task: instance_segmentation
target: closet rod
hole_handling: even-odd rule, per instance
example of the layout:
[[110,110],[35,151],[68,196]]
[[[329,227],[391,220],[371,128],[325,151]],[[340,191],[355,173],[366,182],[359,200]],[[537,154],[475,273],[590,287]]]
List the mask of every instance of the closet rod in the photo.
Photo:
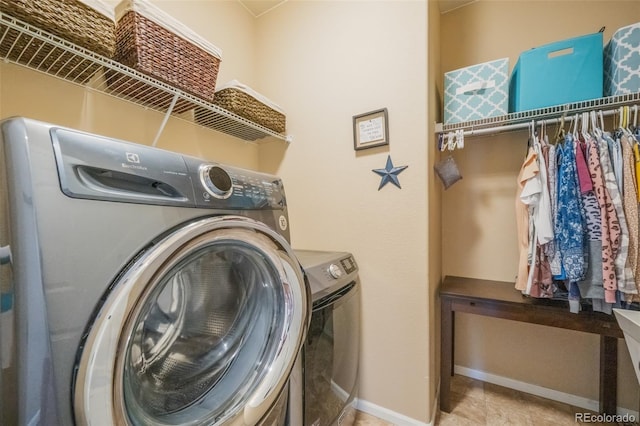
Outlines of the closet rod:
[[[561,119],[562,118],[558,117],[549,119],[539,120],[532,119],[525,122],[492,127],[477,129],[464,130],[464,136],[479,136],[488,135],[524,129],[527,129],[533,120],[536,125],[543,124],[553,124],[560,123]],[[619,109],[615,109],[605,110],[601,111],[603,116],[610,116],[618,113]],[[581,116],[582,112],[577,112],[566,116],[565,117],[565,122],[572,122],[577,114]],[[442,136],[446,136],[449,132],[442,132]],[[449,131],[455,134],[455,130]]]

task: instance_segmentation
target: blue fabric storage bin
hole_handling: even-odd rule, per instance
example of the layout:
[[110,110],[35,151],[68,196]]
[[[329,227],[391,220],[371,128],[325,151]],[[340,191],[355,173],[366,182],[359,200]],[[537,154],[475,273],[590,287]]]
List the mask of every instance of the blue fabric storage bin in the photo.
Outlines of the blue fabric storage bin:
[[444,114],[444,124],[449,124],[476,120],[508,114],[508,84],[509,72],[508,57],[452,71],[445,73]]
[[636,23],[622,28],[615,32],[610,41],[605,47],[604,52],[604,92],[605,96],[613,96],[640,92],[640,23]]
[[599,98],[603,96],[603,40],[602,33],[595,33],[552,43],[523,52],[520,56],[511,74],[509,110],[515,112],[541,108]]

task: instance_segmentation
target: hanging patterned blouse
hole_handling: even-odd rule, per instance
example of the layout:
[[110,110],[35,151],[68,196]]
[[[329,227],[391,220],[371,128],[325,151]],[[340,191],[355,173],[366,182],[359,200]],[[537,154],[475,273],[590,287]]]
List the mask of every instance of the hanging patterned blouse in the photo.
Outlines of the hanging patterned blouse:
[[618,290],[625,292],[635,291],[635,281],[631,270],[627,263],[629,243],[629,233],[623,209],[622,198],[611,161],[607,154],[609,142],[612,140],[609,134],[604,134],[598,137],[600,149],[600,157],[606,189],[609,193],[618,218],[618,222],[620,229],[620,246],[615,258],[615,268],[617,279]]
[[582,209],[579,191],[575,157],[575,147],[572,135],[567,135],[565,143],[556,147],[558,168],[557,182],[558,186],[557,203],[557,214],[555,222],[555,234],[562,256],[562,265],[566,275],[566,279],[571,282],[582,280],[586,274],[585,247],[585,232],[582,215]]
[[606,189],[605,181],[600,158],[598,141],[594,139],[587,139],[588,157],[588,165],[600,209],[601,217],[602,257],[602,264],[603,286],[605,290],[605,301],[608,303],[615,303],[616,299],[617,282],[615,270],[615,259],[620,243],[620,229],[616,212],[609,193]]
[[637,294],[637,283],[640,278],[638,272],[638,259],[639,229],[638,225],[639,217],[635,170],[635,162],[632,148],[628,136],[623,134],[619,142],[622,148],[623,166],[623,207],[629,232],[629,242],[627,264],[634,278],[635,288],[628,288],[626,294]]
[[[552,219],[557,216],[557,170],[556,145],[548,145],[548,161],[547,165],[548,171],[548,180],[551,203]],[[553,276],[560,276],[562,273],[562,268],[560,254],[559,250],[556,247],[558,243],[554,240],[545,245],[545,254],[549,260],[551,272]]]

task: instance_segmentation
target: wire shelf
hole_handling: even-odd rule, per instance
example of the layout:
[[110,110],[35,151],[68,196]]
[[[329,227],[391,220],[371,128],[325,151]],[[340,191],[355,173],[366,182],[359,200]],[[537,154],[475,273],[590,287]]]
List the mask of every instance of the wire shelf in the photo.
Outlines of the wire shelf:
[[[81,86],[144,106],[166,114],[164,125],[169,115],[248,141],[257,141],[268,136],[290,142],[290,137],[271,130],[158,80],[152,78],[107,58],[94,53],[3,13],[0,13],[0,56],[3,60],[29,68]],[[184,114],[194,109],[195,114]]]
[[558,119],[563,116],[570,117],[573,115],[594,110],[611,109],[640,102],[640,93],[633,93],[590,100],[520,112],[512,113],[506,115],[461,123],[445,124],[438,123],[436,127],[436,132],[441,134],[463,130],[466,136],[494,134],[526,128],[531,121],[539,122],[544,120],[548,121],[554,119]]

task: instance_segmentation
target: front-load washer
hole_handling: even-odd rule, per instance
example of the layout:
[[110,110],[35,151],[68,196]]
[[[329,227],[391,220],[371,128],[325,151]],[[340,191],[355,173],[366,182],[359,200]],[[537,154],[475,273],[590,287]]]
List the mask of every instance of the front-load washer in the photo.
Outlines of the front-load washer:
[[289,244],[287,205],[282,181],[277,177],[17,117],[1,122],[0,235],[0,425],[281,425],[285,423],[289,375],[304,339],[310,315],[309,291],[303,272]]
[[305,426],[339,426],[354,425],[359,381],[358,377],[360,348],[360,282],[357,265],[352,253],[309,250],[294,250],[307,275],[312,296],[312,312],[311,323],[301,355],[301,362],[303,370],[303,413]]

